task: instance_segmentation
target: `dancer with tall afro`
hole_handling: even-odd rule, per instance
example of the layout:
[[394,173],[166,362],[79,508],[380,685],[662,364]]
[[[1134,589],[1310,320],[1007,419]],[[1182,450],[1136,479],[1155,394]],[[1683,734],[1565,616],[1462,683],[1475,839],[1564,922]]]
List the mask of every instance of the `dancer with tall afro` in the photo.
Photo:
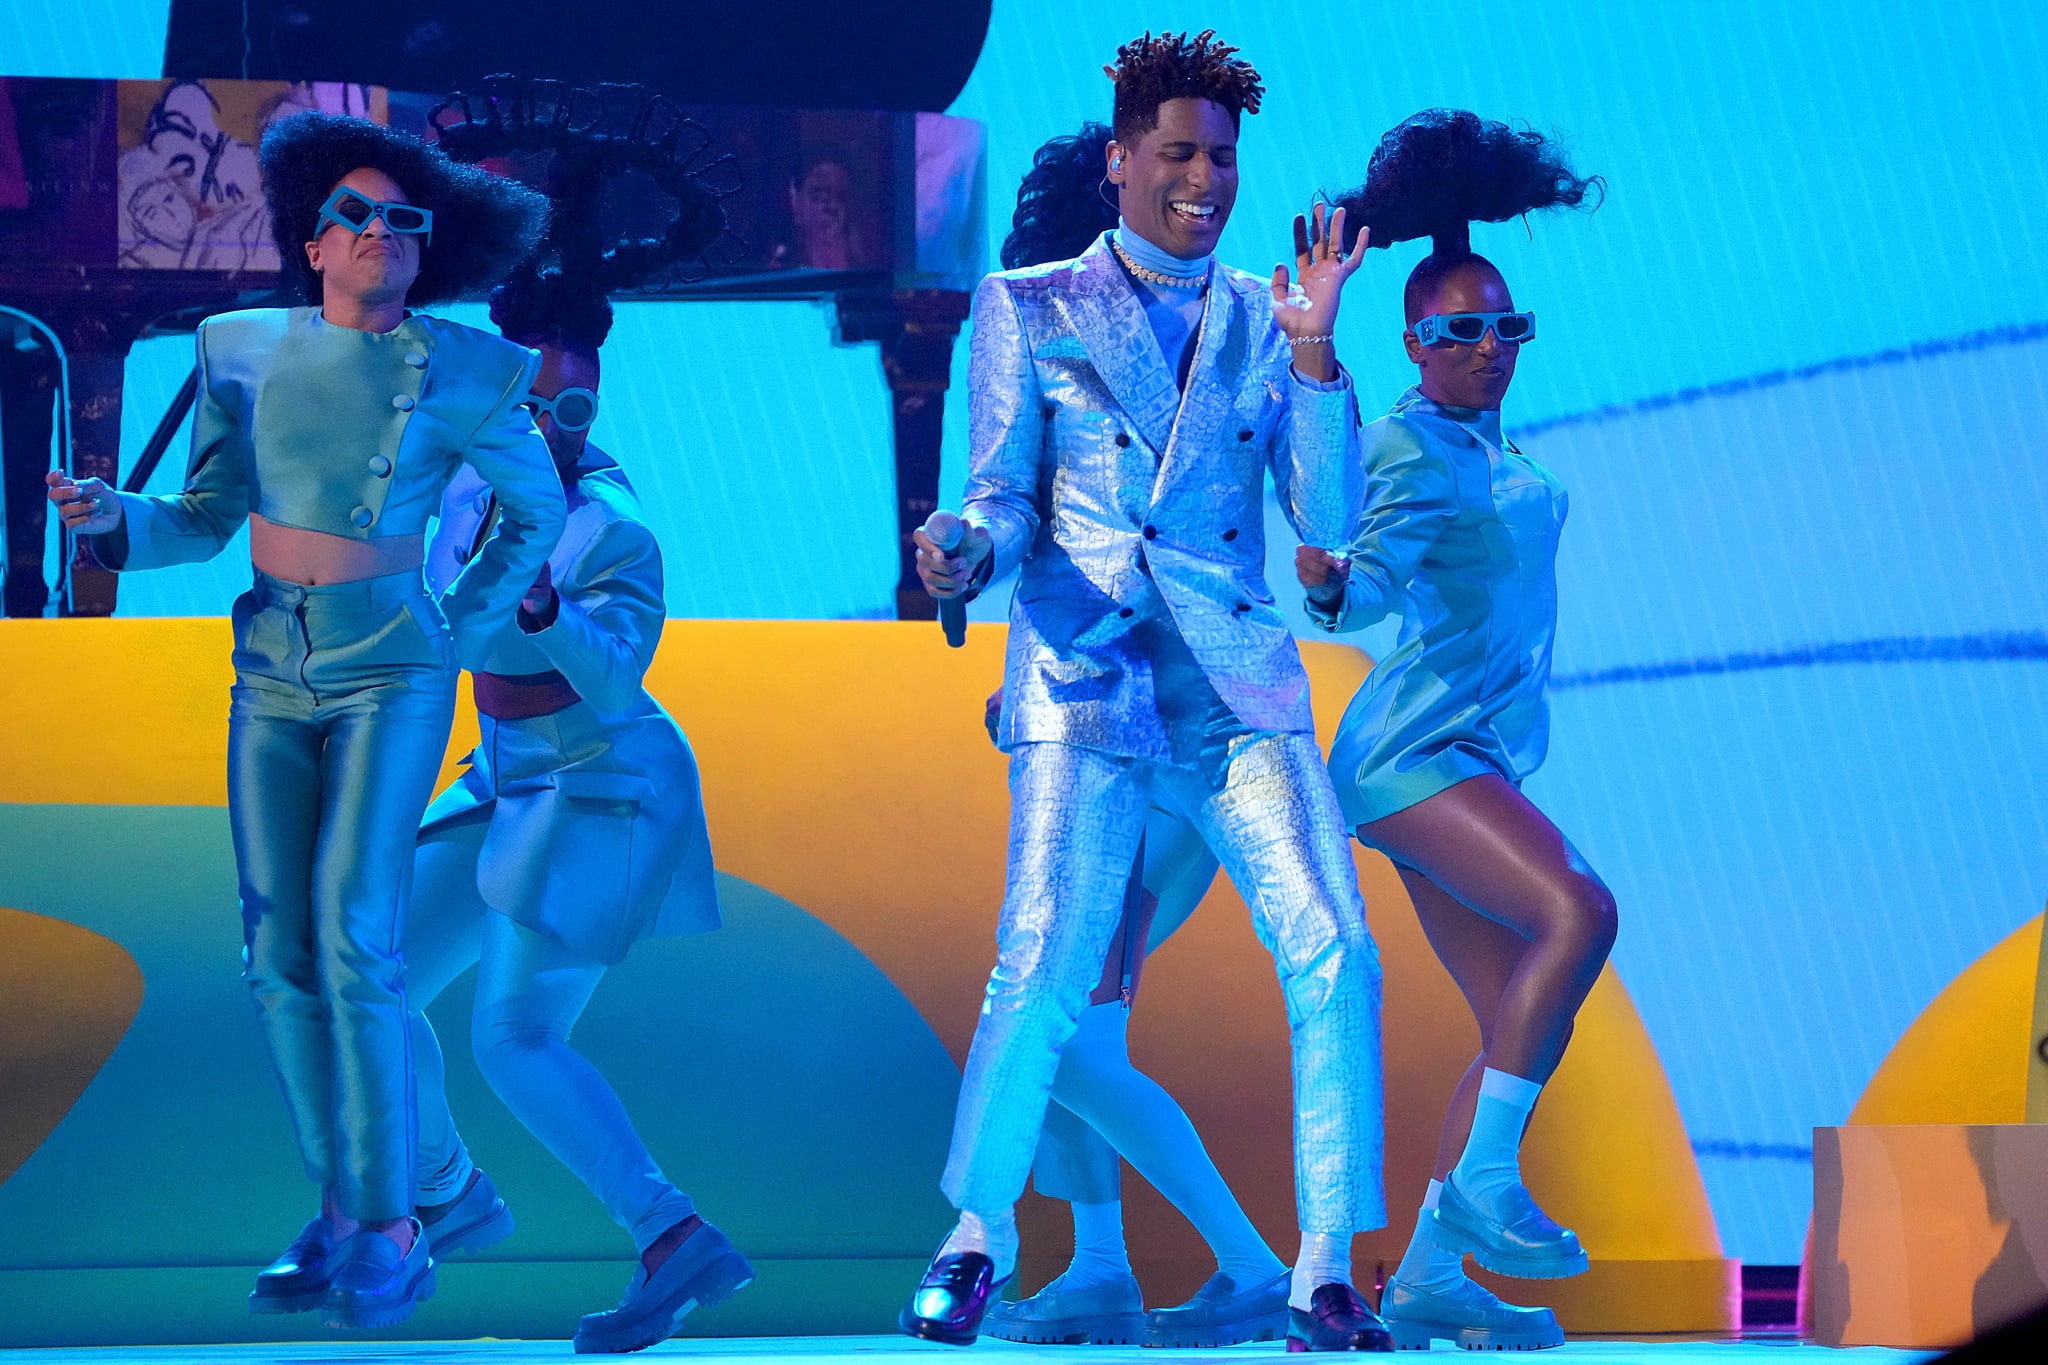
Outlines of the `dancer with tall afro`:
[[1548,737],[1546,691],[1556,616],[1555,553],[1567,506],[1563,486],[1503,433],[1501,411],[1522,348],[1535,339],[1535,313],[1517,310],[1502,271],[1471,249],[1469,225],[1598,202],[1604,183],[1576,175],[1544,136],[1461,111],[1425,110],[1387,133],[1372,157],[1364,184],[1338,201],[1368,226],[1374,246],[1426,236],[1433,245],[1405,284],[1403,342],[1420,378],[1365,434],[1370,487],[1359,532],[1340,553],[1304,544],[1296,555],[1312,618],[1326,631],[1355,630],[1398,610],[1400,638],[1349,705],[1332,748],[1331,767],[1347,825],[1394,862],[1430,942],[1470,1003],[1483,1044],[1454,1093],[1418,1226],[1380,1306],[1398,1345],[1426,1349],[1434,1338],[1471,1348],[1533,1349],[1564,1341],[1551,1310],[1507,1305],[1463,1274],[1463,1253],[1501,1275],[1552,1278],[1582,1273],[1588,1260],[1575,1234],[1547,1217],[1522,1184],[1517,1153],[1530,1114],[1616,937],[1614,898],[1576,849],[1519,788],[1544,758]]
[[[412,1208],[415,1126],[406,969],[400,947],[417,831],[451,730],[458,664],[484,661],[468,644],[510,620],[564,526],[562,486],[525,402],[540,359],[521,345],[411,309],[488,290],[535,250],[546,226],[545,200],[398,132],[363,120],[308,111],[276,122],[263,137],[259,158],[277,246],[308,306],[231,312],[205,320],[196,333],[199,391],[184,491],[151,497],[51,474],[51,499],[100,564],[127,572],[211,558],[247,523],[255,586],[235,603],[228,787],[245,940],[244,973],[320,1210],[258,1280],[248,1302],[258,1314],[320,1310],[331,1327],[379,1327],[399,1322],[434,1291],[434,1260]],[[449,484],[464,474],[493,489],[500,516],[437,603],[424,584],[425,531]]]

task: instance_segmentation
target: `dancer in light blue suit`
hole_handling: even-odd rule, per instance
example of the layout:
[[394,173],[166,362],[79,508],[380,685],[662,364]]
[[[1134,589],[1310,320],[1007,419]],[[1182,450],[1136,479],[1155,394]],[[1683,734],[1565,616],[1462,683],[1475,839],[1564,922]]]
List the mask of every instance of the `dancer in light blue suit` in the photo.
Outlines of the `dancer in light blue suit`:
[[1293,1285],[1290,1336],[1309,1349],[1389,1349],[1387,1333],[1349,1283],[1349,1237],[1384,1221],[1377,963],[1334,795],[1313,736],[1306,672],[1262,574],[1265,476],[1303,539],[1327,546],[1347,537],[1363,499],[1357,410],[1330,341],[1342,288],[1358,264],[1341,250],[1342,217],[1295,220],[1299,295],[1281,266],[1268,282],[1215,263],[1212,252],[1236,196],[1238,116],[1259,107],[1258,75],[1212,37],[1168,35],[1121,48],[1106,182],[1116,187],[1123,222],[1075,260],[989,277],[977,294],[970,380],[971,471],[963,513],[971,529],[954,557],[920,539],[919,570],[935,596],[958,596],[1018,569],[999,743],[1011,753],[1012,835],[997,962],[966,1067],[943,1189],[963,1215],[899,1321],[912,1336],[972,1341],[991,1295],[1015,1266],[1014,1203],[1024,1189],[1058,1058],[1102,966],[1149,806],[1164,800],[1186,814],[1241,888],[1280,971],[1293,1037],[1298,1207],[1304,1237]]
[[[447,744],[465,629],[508,620],[563,527],[563,497],[544,443],[522,404],[538,359],[528,350],[483,332],[406,310],[491,286],[533,249],[545,220],[543,200],[518,186],[452,163],[437,150],[363,120],[308,113],[273,124],[260,153],[278,249],[316,307],[254,310],[210,318],[198,331],[199,389],[186,487],[177,496],[147,497],[51,478],[66,521],[110,568],[133,570],[210,558],[247,522],[256,585],[234,605],[235,675],[229,722],[229,796],[245,934],[245,976],[285,1097],[308,1178],[322,1190],[322,1210],[257,1281],[250,1308],[267,1314],[322,1309],[330,1326],[373,1327],[399,1322],[434,1289],[434,1262],[411,1214],[415,1132],[402,932],[414,837]],[[496,491],[503,515],[438,607],[421,579],[425,529],[448,483],[465,465]]]
[[[594,225],[605,171],[646,150],[636,131],[551,127],[556,214],[547,267],[523,270],[491,297],[491,318],[508,338],[537,348],[543,361],[528,398],[557,467],[569,510],[562,538],[515,615],[488,634],[482,663],[471,671],[481,736],[462,776],[437,799],[422,823],[406,952],[413,968],[421,1143],[417,1190],[421,1216],[437,1246],[476,1251],[512,1233],[512,1215],[463,1142],[447,1103],[444,1055],[423,1011],[464,969],[478,968],[470,1035],[477,1064],[504,1105],[582,1182],[629,1237],[639,1260],[618,1307],[582,1317],[573,1341],[577,1352],[615,1353],[646,1348],[674,1334],[689,1311],[722,1302],[753,1280],[753,1266],[662,1171],[606,1078],[571,1043],[571,1033],[603,977],[640,939],[714,931],[721,918],[697,764],[684,734],[644,686],[667,620],[661,547],[623,470],[588,440],[599,411],[600,353],[615,320],[608,294],[702,251],[724,230],[715,195],[686,179],[674,181],[679,217],[659,243],[603,251]],[[496,512],[487,487],[473,479],[450,485],[427,564],[430,584],[456,582]],[[519,131],[493,122],[455,136],[456,154],[483,156],[521,143]]]

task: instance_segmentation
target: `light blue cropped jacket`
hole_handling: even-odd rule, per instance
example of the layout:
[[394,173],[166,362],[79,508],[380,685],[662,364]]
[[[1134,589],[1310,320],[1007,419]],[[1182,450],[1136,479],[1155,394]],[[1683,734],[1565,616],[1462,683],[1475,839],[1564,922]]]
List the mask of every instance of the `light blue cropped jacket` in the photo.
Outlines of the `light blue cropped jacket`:
[[125,516],[116,530],[93,537],[95,556],[109,568],[129,571],[197,561],[217,555],[252,512],[278,524],[363,541],[424,533],[459,465],[468,464],[497,492],[500,514],[496,531],[441,599],[464,667],[482,667],[482,651],[497,625],[508,621],[564,528],[565,506],[559,475],[524,403],[538,363],[538,354],[486,332],[426,315],[412,314],[391,332],[377,333],[327,323],[316,307],[238,311],[207,319],[196,334],[199,384],[185,488],[176,495],[119,494]]

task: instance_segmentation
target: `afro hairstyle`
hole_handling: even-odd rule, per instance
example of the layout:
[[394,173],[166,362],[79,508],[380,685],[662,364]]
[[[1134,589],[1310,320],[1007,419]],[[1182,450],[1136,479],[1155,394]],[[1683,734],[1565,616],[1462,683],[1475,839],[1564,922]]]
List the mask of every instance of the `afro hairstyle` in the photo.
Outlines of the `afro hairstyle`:
[[284,271],[295,274],[306,301],[319,302],[321,285],[302,248],[313,236],[319,210],[338,182],[352,170],[367,167],[383,171],[401,186],[411,202],[435,215],[433,239],[421,254],[421,269],[406,299],[414,307],[442,303],[487,291],[539,248],[547,227],[548,203],[540,194],[476,167],[461,165],[418,139],[363,119],[309,110],[277,121],[264,133],[259,151],[262,180]]
[[1050,139],[1034,152],[1032,165],[1020,184],[1011,230],[1001,248],[1001,261],[1005,270],[1076,258],[1103,232],[1117,225],[1118,212],[1102,193],[1106,149],[1112,135],[1109,126],[1093,121],[1085,123],[1076,134]]
[[1432,237],[1434,252],[1446,254],[1468,251],[1470,222],[1503,222],[1539,210],[1580,207],[1591,197],[1595,208],[1604,197],[1605,181],[1599,177],[1580,177],[1571,170],[1558,147],[1536,131],[1482,118],[1468,111],[1437,108],[1416,113],[1385,134],[1372,155],[1363,185],[1336,196],[1352,223],[1370,229],[1370,244],[1378,248],[1422,237]]
[[1411,323],[1419,317],[1437,286],[1455,271],[1476,264],[1492,269],[1492,264],[1470,250],[1470,222],[1504,222],[1537,211],[1598,206],[1605,198],[1606,182],[1599,176],[1581,177],[1569,167],[1559,146],[1533,130],[1482,118],[1469,111],[1434,108],[1413,115],[1385,134],[1370,159],[1364,184],[1336,197],[1352,225],[1368,228],[1373,248],[1428,236],[1433,249],[1412,271],[1404,290],[1404,309]]
[[1115,84],[1112,124],[1117,141],[1132,146],[1157,125],[1160,105],[1175,98],[1205,99],[1218,104],[1230,114],[1234,128],[1240,125],[1242,113],[1258,113],[1265,89],[1255,68],[1235,55],[1238,48],[1216,41],[1214,30],[1205,30],[1191,40],[1183,33],[1164,33],[1156,39],[1148,32],[1118,49],[1116,61],[1103,69]]
[[557,267],[542,270],[520,269],[490,295],[490,318],[505,338],[529,347],[548,346],[580,355],[594,362],[614,323],[614,309],[603,290],[593,289],[587,276],[567,275]]

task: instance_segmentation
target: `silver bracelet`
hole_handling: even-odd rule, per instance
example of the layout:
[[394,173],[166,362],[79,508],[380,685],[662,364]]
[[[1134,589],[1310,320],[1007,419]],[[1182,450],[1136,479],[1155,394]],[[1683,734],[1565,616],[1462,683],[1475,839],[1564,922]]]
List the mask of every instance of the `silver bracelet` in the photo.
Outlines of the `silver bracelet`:
[[1288,345],[1295,346],[1329,343],[1335,341],[1332,333],[1312,336],[1290,338]]

